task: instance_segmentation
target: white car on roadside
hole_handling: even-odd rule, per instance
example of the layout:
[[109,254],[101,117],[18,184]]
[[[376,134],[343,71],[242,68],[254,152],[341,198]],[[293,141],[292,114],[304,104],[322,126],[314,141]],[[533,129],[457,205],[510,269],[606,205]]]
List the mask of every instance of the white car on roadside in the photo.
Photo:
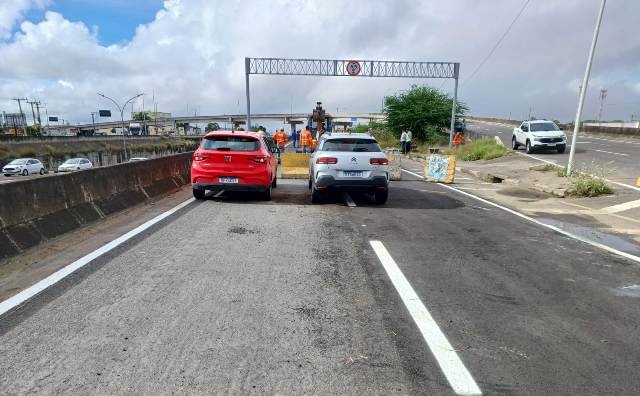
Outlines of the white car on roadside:
[[86,158],[73,158],[67,160],[62,164],[58,168],[58,172],[68,172],[89,169],[93,167],[92,163]]
[[46,171],[42,163],[38,159],[30,158],[20,158],[12,161],[3,167],[2,171],[5,176],[20,175],[27,176],[31,174],[38,174],[42,175],[46,173]]
[[523,121],[520,126],[513,129],[512,140],[512,146],[513,150],[517,150],[522,144],[528,154],[532,153],[537,150],[553,149],[560,153],[564,153],[566,148],[567,140],[566,134],[552,121],[546,120]]
[[375,138],[368,134],[354,133],[350,134],[336,133],[331,134],[327,133],[323,135],[318,143],[318,148],[311,158],[309,165],[309,186],[313,203],[321,202],[325,193],[330,190],[355,190],[365,192],[374,195],[376,203],[383,204],[387,201],[389,182],[389,162]]

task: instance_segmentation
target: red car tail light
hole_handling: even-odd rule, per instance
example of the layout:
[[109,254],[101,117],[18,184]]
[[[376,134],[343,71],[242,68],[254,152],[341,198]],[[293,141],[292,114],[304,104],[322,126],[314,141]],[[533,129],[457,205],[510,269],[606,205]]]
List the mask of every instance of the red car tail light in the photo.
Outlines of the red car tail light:
[[370,164],[375,165],[388,165],[389,162],[387,158],[370,158]]
[[316,164],[337,164],[337,158],[333,157],[320,157],[316,159]]
[[267,162],[268,157],[262,156],[258,156],[256,157],[250,157],[249,159],[254,162],[259,163],[263,163]]

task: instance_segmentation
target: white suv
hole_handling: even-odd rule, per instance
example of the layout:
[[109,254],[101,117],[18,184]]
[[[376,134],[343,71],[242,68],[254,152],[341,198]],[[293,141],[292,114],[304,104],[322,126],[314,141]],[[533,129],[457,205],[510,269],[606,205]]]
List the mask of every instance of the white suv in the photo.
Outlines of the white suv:
[[554,122],[546,120],[535,120],[531,121],[525,121],[518,127],[513,129],[512,142],[512,146],[513,150],[517,150],[520,145],[525,146],[526,152],[530,154],[536,150],[549,148],[557,150],[558,153],[564,153],[567,139],[565,133],[560,130]]
[[309,165],[309,187],[312,193],[311,197],[313,204],[322,201],[323,195],[327,190],[336,189],[365,191],[374,194],[376,203],[383,204],[387,201],[388,196],[389,174],[388,160],[385,156],[375,138],[367,134],[352,133],[354,134],[335,133],[323,135],[319,141],[317,151],[312,155]]

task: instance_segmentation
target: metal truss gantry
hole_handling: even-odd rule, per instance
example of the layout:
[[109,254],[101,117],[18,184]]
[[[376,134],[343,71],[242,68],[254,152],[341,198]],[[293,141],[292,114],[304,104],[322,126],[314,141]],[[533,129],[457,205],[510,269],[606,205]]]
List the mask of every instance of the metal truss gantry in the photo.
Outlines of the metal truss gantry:
[[402,61],[368,60],[355,60],[337,59],[333,60],[319,59],[262,58],[247,58],[245,60],[245,72],[247,115],[247,127],[251,127],[250,88],[250,82],[249,78],[250,74],[284,75],[331,76],[354,77],[378,77],[413,78],[450,78],[455,80],[455,85],[451,121],[450,144],[452,140],[455,123],[456,106],[460,64],[452,62],[424,62]]

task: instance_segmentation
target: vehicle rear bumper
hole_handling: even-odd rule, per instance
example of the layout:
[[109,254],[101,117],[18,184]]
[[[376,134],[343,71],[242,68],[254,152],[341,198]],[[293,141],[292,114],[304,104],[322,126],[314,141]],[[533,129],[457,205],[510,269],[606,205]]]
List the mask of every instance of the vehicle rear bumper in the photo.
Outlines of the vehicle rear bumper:
[[227,183],[223,184],[217,183],[193,183],[192,185],[193,189],[215,191],[219,191],[223,190],[227,191],[250,192],[263,192],[267,190],[270,185],[243,184],[233,184]]
[[324,189],[322,188],[334,189],[357,190],[376,189],[383,190],[388,188],[388,181],[386,176],[375,176],[370,179],[358,180],[340,179],[336,179],[332,176],[328,175],[318,176],[315,184],[317,188]]

